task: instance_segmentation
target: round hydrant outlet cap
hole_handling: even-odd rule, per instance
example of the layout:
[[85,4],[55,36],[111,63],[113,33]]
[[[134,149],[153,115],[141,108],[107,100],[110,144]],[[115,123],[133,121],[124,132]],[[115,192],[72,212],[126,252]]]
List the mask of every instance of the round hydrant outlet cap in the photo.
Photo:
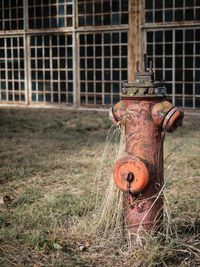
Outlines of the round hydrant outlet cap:
[[184,117],[184,113],[183,110],[179,109],[174,107],[175,108],[172,108],[165,118],[163,122],[163,130],[168,132],[172,132],[178,128],[178,127],[182,126],[182,122]]
[[[134,193],[138,193],[142,191],[145,187],[147,184],[149,179],[149,175],[148,170],[144,162],[140,159],[136,157],[133,157],[127,156],[122,158],[121,158],[116,162],[114,166],[113,173],[114,180],[119,189],[125,192],[127,192],[127,185],[130,181],[130,192],[134,194]],[[130,179],[131,176],[131,181]]]

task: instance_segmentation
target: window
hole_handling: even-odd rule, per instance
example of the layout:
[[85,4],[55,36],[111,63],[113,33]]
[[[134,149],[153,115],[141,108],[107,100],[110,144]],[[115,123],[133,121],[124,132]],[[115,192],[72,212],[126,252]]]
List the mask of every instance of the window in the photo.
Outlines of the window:
[[110,105],[119,101],[120,99],[120,84],[122,80],[127,80],[127,64],[128,50],[127,52],[128,32],[121,32],[106,32],[79,34],[79,45],[80,67],[80,103],[88,105]]

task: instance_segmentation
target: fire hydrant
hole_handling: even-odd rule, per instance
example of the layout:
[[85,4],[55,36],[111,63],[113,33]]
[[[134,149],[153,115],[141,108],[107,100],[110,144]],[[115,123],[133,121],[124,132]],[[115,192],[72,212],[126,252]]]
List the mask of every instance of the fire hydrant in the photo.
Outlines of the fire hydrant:
[[134,82],[123,82],[121,96],[122,100],[115,105],[110,111],[110,117],[114,124],[119,125],[122,120],[125,126],[126,155],[116,161],[114,166],[113,177],[116,184],[126,195],[125,214],[125,228],[131,233],[135,234],[140,229],[143,231],[148,231],[159,228],[163,220],[163,195],[162,193],[164,181],[163,168],[163,144],[165,132],[172,132],[178,127],[182,125],[184,114],[183,110],[175,107],[169,102],[165,100],[166,96],[166,88],[162,82],[155,82],[151,62],[149,71],[147,71],[145,59],[142,65],[142,72],[139,72],[137,63]]

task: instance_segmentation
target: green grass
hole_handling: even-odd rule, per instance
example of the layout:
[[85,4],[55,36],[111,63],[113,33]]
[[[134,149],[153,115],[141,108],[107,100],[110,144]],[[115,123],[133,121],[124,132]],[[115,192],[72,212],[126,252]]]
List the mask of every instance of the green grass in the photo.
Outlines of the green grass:
[[[0,266],[53,266],[198,266],[200,262],[199,256],[200,252],[200,194],[199,190],[200,182],[200,116],[186,116],[183,127],[172,134],[167,134],[165,143],[166,175],[174,168],[173,172],[167,180],[165,192],[168,201],[166,204],[168,215],[166,222],[168,232],[159,234],[148,238],[146,244],[135,248],[132,252],[128,252],[126,243],[114,237],[100,243],[100,236],[77,230],[77,225],[85,219],[90,226],[90,219],[95,213],[95,197],[92,193],[96,190],[97,184],[93,184],[95,174],[100,163],[101,157],[104,150],[106,136],[111,124],[107,113],[92,111],[81,111],[11,108],[0,108],[0,115],[0,196],[10,195],[12,202],[6,206],[0,205]],[[99,205],[104,194],[112,169],[117,139],[113,138],[107,150],[103,163],[101,180],[99,182]],[[167,155],[172,151],[171,155],[167,159]]]

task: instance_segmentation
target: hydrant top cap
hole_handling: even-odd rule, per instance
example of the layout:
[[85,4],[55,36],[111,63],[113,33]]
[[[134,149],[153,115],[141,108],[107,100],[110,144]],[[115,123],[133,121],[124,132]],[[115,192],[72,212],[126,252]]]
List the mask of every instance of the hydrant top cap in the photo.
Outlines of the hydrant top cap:
[[142,66],[142,71],[140,72],[138,68],[138,61],[136,65],[136,70],[134,80],[133,82],[124,81],[122,84],[122,92],[121,94],[122,98],[133,97],[162,97],[166,96],[167,92],[166,88],[164,83],[159,81],[157,82],[154,81],[154,73],[152,70],[152,60],[150,63],[150,67],[148,72],[147,70],[146,65],[146,57],[144,54],[144,60]]

